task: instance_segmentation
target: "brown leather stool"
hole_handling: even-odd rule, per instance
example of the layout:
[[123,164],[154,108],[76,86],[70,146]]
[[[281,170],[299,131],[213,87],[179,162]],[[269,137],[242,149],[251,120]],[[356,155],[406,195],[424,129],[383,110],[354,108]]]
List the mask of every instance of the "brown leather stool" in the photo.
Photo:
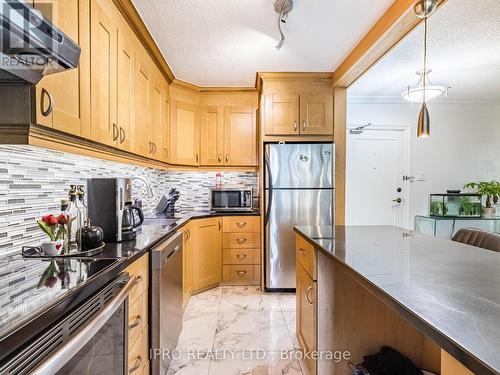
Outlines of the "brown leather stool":
[[463,228],[458,231],[455,234],[452,238],[452,241],[454,241],[490,250],[500,252],[500,234],[495,233],[473,228]]

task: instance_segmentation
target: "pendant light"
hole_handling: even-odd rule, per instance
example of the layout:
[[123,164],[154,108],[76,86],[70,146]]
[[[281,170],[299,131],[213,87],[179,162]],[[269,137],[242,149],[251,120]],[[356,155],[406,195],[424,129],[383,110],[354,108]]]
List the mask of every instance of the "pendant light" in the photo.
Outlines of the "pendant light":
[[[424,75],[427,73],[427,25],[428,17],[434,12],[437,7],[437,0],[420,0],[414,7],[414,11],[418,18],[424,18],[424,45],[423,68]],[[417,127],[417,136],[420,138],[430,136],[430,118],[426,102],[426,80],[424,76],[423,82],[423,89],[422,93],[423,97],[422,106],[419,115]]]

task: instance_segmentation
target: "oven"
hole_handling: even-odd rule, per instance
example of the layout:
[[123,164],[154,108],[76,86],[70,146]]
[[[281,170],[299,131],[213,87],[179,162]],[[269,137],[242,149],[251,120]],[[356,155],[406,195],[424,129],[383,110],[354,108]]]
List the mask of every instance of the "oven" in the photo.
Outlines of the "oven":
[[217,211],[221,212],[228,211],[252,211],[252,205],[253,197],[252,188],[243,187],[241,188],[210,188],[210,207],[212,211]]
[[122,375],[128,373],[128,341],[128,294],[136,282],[136,278],[123,273],[67,314],[60,319],[42,334],[31,340],[12,356],[0,367],[0,373],[15,374],[92,374]]

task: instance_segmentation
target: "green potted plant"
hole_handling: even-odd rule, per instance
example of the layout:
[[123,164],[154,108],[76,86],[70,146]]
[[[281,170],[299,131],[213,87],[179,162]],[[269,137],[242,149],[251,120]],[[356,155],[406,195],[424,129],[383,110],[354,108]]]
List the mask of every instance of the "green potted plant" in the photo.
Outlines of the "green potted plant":
[[471,182],[465,185],[464,188],[473,189],[478,193],[486,197],[485,205],[483,208],[483,217],[487,217],[490,218],[495,216],[495,202],[497,202],[500,196],[500,183],[497,181],[492,181],[488,182]]

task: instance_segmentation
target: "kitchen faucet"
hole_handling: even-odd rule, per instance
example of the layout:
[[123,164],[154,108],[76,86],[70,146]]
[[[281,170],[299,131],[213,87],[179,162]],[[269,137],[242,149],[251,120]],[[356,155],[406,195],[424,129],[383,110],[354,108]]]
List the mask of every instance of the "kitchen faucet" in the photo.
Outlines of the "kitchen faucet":
[[144,177],[140,176],[134,176],[130,179],[134,180],[138,180],[142,181],[145,185],[147,189],[148,197],[148,198],[152,198],[154,195],[153,191],[150,184]]

